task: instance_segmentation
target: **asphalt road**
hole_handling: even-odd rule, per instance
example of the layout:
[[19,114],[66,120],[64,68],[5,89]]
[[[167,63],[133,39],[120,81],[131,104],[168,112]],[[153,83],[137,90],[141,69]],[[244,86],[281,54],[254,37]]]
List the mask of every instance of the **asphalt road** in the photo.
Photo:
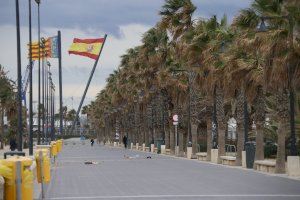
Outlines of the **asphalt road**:
[[[79,141],[75,145],[71,144],[65,145],[62,152],[58,157],[56,166],[52,172],[52,179],[47,189],[46,195],[46,199],[142,199],[182,199],[235,200],[249,200],[260,199],[267,200],[271,199],[280,200],[284,199],[291,200],[300,200],[300,181],[286,178],[259,173],[252,170],[239,169],[210,164],[205,162],[176,158],[141,152],[101,146],[97,145],[91,147],[88,142],[83,146]],[[90,161],[97,162],[97,164],[84,164],[85,161]],[[152,159],[146,159],[147,155],[151,155]]]

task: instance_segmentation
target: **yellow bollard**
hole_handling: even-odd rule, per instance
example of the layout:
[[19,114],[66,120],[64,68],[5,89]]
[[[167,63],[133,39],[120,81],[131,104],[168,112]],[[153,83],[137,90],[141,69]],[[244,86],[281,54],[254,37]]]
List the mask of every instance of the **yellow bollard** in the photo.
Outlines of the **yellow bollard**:
[[[51,179],[50,166],[50,160],[48,156],[48,152],[49,153],[47,149],[37,149],[36,152],[35,156],[37,165],[37,177],[38,183],[49,183]],[[42,158],[40,158],[40,152],[42,152]],[[43,177],[42,179],[42,175],[43,173]],[[41,171],[42,169],[42,173]]]
[[57,145],[57,151],[58,153],[61,152],[62,148],[62,141],[60,140],[58,140],[56,141]]
[[57,143],[53,141],[52,143],[51,141],[51,156],[57,156]]
[[5,177],[5,200],[13,200],[17,199],[17,195],[23,200],[32,200],[33,198],[33,174],[31,170],[29,169],[32,164],[32,159],[27,157],[21,157],[15,156],[4,160],[1,160],[1,164],[0,165],[2,165],[1,169],[5,171],[1,172],[7,171],[2,175]]

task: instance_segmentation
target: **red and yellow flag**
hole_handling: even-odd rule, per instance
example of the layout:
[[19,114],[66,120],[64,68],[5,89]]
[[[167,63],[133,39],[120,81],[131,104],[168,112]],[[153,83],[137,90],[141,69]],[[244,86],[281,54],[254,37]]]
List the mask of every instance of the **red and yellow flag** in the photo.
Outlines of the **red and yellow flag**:
[[[40,50],[40,59],[51,58],[58,58],[58,37],[56,36],[52,37],[50,37],[45,39],[44,48],[41,48],[41,46],[39,50],[39,44],[38,41],[34,42],[33,41],[31,47],[32,49],[32,60],[38,60],[39,58],[39,52]],[[29,48],[29,43],[28,45],[28,50]],[[29,58],[29,54],[28,52],[28,56]]]
[[88,39],[82,39],[74,38],[73,42],[69,50],[69,54],[74,54],[88,57],[96,60],[98,57],[101,49],[104,42],[104,38]]

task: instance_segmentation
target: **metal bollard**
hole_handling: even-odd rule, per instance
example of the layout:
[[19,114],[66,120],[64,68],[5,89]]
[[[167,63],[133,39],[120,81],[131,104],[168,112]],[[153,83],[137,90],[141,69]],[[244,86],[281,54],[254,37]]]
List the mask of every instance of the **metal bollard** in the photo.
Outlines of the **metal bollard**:
[[46,198],[45,197],[44,190],[44,179],[43,164],[43,153],[44,152],[40,151],[39,154],[40,167],[41,179],[42,179],[41,186],[42,199]]
[[21,161],[17,161],[16,164],[16,181],[15,179],[16,183],[16,194],[17,200],[22,200],[22,168]]

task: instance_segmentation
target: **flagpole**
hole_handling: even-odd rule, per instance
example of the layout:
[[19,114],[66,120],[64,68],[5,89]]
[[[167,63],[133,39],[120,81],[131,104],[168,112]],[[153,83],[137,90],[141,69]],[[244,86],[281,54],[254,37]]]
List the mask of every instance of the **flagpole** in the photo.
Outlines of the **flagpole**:
[[90,76],[87,83],[83,96],[82,96],[80,104],[76,113],[75,119],[74,119],[71,131],[71,133],[72,135],[77,121],[78,119],[79,114],[83,103],[86,96],[87,91],[89,87],[91,81],[97,65],[99,59],[105,43],[107,36],[107,34],[105,34],[103,43],[101,49],[97,58],[95,62],[91,72],[90,75]]
[[33,96],[32,92],[32,35],[31,12],[31,0],[28,1],[29,5],[29,45],[29,66],[30,64],[29,73],[29,82],[30,80],[29,87],[29,155],[33,156],[33,113],[32,100]]
[[41,143],[41,60],[40,56],[41,52],[40,33],[40,0],[35,0],[38,5],[38,109],[38,125],[37,140],[37,144],[40,145]]
[[18,107],[17,105],[18,111],[18,127],[17,131],[18,131],[17,135],[18,139],[17,138],[18,151],[22,151],[23,149],[23,141],[22,143],[23,135],[22,116],[23,112],[22,111],[22,100],[21,81],[22,77],[21,72],[21,56],[20,37],[20,30],[19,11],[19,0],[15,0],[16,12],[16,21],[17,49],[17,88],[18,86],[17,95],[17,99]]
[[62,64],[61,60],[62,62],[61,49],[61,33],[62,32],[58,31],[58,50],[59,66],[59,104],[60,120],[60,133],[62,136],[63,132],[63,110],[61,109],[63,109],[62,92]]

